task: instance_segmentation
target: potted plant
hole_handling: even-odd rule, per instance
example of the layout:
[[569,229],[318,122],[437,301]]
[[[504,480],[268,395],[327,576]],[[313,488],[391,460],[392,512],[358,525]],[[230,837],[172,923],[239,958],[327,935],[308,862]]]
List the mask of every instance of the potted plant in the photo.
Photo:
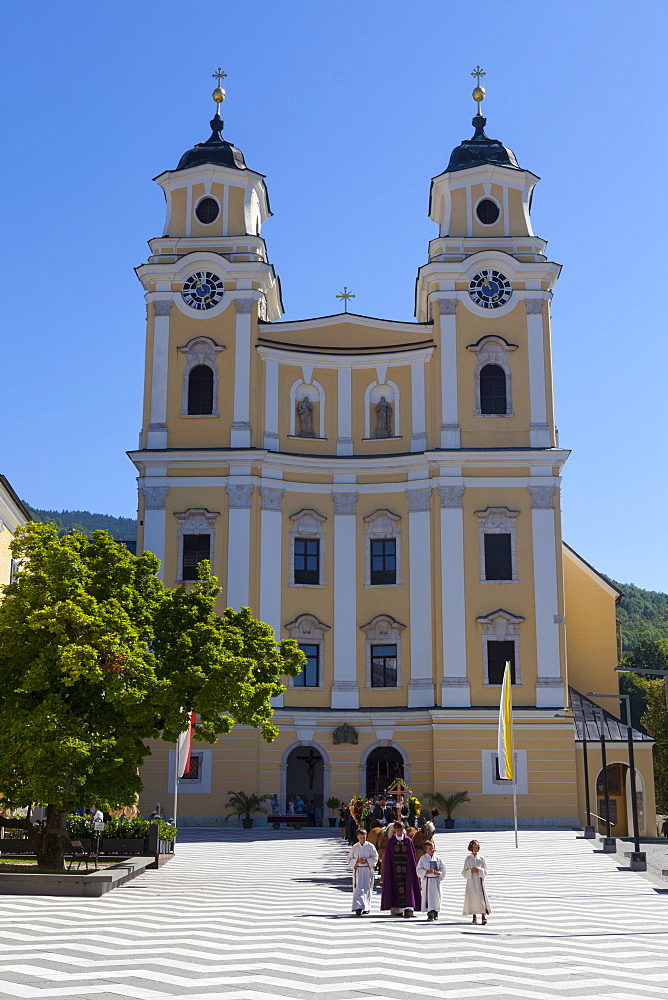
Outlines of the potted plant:
[[250,829],[253,825],[253,814],[267,811],[263,808],[262,803],[271,797],[268,795],[247,794],[242,791],[228,791],[229,796],[227,808],[233,811],[241,820],[244,829]]
[[455,809],[462,804],[470,801],[467,791],[459,791],[447,797],[440,793],[428,793],[425,797],[436,807],[444,811],[446,815],[444,825],[446,829],[454,829],[455,821],[452,815]]
[[[340,807],[341,803],[340,799],[334,796],[330,796],[330,798],[326,801],[326,805],[330,810],[333,814]],[[336,816],[329,816],[329,827],[335,827],[336,823]]]

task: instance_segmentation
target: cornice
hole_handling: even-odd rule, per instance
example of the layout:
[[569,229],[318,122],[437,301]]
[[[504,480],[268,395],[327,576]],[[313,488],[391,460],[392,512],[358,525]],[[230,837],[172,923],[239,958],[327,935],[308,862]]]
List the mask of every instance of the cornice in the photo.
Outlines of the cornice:
[[307,332],[312,329],[339,326],[343,324],[348,324],[386,331],[390,330],[415,335],[419,330],[430,339],[433,333],[432,323],[406,322],[367,316],[351,313],[339,313],[327,316],[307,318],[301,320],[262,324],[265,330],[277,330],[277,338],[283,340],[286,333],[297,332]]
[[366,354],[333,354],[314,352],[305,347],[295,346],[291,348],[271,346],[265,342],[256,345],[256,349],[261,359],[282,361],[287,364],[310,363],[317,367],[344,368],[348,367],[366,369],[381,364],[394,365],[418,360],[429,361],[436,347],[431,341],[429,346],[391,350],[386,347],[378,349],[370,348]]

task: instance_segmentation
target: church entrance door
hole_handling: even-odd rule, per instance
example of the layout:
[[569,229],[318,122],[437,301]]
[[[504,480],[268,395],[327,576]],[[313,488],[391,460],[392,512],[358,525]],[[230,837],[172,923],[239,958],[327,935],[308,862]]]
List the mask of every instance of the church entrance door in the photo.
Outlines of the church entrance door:
[[287,776],[286,791],[287,799],[301,797],[307,806],[311,800],[324,812],[323,792],[324,774],[323,759],[319,751],[312,747],[302,746],[293,749],[289,755],[287,763]]
[[392,747],[378,747],[371,752],[367,760],[366,775],[366,793],[368,798],[384,793],[389,785],[397,778],[404,779],[404,761],[399,751]]

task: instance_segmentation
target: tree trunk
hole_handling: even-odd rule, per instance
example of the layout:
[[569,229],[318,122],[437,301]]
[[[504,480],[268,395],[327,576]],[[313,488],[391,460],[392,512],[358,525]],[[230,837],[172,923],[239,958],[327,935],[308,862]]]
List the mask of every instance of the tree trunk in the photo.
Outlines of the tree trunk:
[[[64,870],[64,856],[70,845],[70,839],[66,831],[66,827],[68,812],[59,810],[56,806],[48,805],[46,812],[46,819],[44,827],[33,840],[37,857],[38,868],[46,868],[58,871]],[[38,827],[32,829],[37,831]]]

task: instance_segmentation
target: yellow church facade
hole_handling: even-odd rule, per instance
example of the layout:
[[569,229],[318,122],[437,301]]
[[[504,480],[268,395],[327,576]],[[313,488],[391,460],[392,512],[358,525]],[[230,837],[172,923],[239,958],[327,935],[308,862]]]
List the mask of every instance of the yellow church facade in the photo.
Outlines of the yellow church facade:
[[[196,745],[193,772],[179,782],[181,823],[222,823],[229,789],[278,795],[282,802],[299,793],[323,810],[327,798],[377,793],[399,775],[418,793],[468,791],[471,800],[457,815],[468,826],[511,822],[512,794],[497,772],[496,739],[500,687],[505,661],[512,664],[518,811],[523,823],[571,826],[584,823],[582,744],[572,719],[563,717],[572,687],[579,692],[616,692],[615,590],[561,540],[560,477],[569,453],[557,443],[552,383],[550,301],[561,268],[546,257],[546,242],[533,234],[529,207],[537,176],[519,166],[513,152],[484,133],[485,120],[478,109],[474,136],[455,148],[446,169],[431,181],[429,216],[439,229],[417,274],[414,323],[343,314],[283,323],[280,286],[260,230],[271,213],[264,176],[246,167],[242,153],[223,138],[218,112],[209,139],[187,151],[176,168],[156,177],[167,199],[164,235],[150,240],[150,257],[136,270],[147,295],[147,331],[144,409],[139,449],[130,453],[139,477],[139,546],[159,555],[166,584],[187,586],[207,558],[223,589],[219,608],[248,606],[282,638],[294,637],[307,655],[307,665],[274,705],[280,736],[268,745],[251,729],[238,726],[214,746]],[[160,801],[169,813],[174,770],[174,749],[157,743],[143,770],[143,810]],[[654,812],[650,740],[637,743],[636,758],[642,813],[648,823]],[[607,762],[620,765],[617,835],[628,829],[626,742],[610,739]],[[595,813],[600,754],[589,750],[590,793]]]

